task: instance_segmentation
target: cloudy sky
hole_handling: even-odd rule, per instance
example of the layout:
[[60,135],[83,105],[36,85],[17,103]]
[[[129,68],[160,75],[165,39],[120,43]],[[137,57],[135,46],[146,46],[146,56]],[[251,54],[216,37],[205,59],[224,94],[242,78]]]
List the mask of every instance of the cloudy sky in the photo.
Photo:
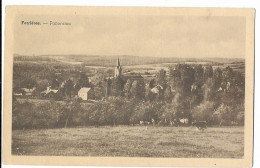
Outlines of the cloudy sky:
[[[110,15],[96,15],[92,16],[17,16],[14,37],[15,39],[14,50],[16,54],[27,55],[77,54],[92,55],[128,55],[166,57],[183,57],[190,58],[199,57],[244,58],[245,54],[245,18],[241,17],[228,17],[174,16],[140,16],[128,15],[122,16]],[[50,22],[49,21],[71,22],[72,26],[53,26],[47,25],[35,26],[26,26],[21,24],[21,20],[28,21]]]

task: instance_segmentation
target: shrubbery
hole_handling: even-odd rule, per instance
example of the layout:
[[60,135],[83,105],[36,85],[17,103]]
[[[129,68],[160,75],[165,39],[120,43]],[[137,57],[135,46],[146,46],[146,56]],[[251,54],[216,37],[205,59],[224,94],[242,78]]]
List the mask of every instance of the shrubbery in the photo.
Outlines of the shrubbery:
[[[163,102],[143,102],[145,101],[138,102],[133,99],[129,99],[114,97],[110,97],[107,99],[92,103],[81,102],[81,99],[72,99],[65,103],[50,101],[39,104],[34,104],[27,101],[22,103],[15,102],[13,112],[12,123],[13,129],[30,129],[71,127],[84,126],[119,125],[130,125],[139,124],[140,121],[152,121],[152,119],[158,124],[162,122],[168,124],[179,119],[182,114],[178,106],[171,103]],[[215,103],[207,101],[192,109],[192,119],[198,121],[207,121],[209,125],[228,125],[226,126],[235,125],[244,125],[244,110],[242,105],[235,108],[222,104],[215,109]]]
[[64,104],[59,102],[54,101],[50,101],[39,104],[34,104],[27,101],[23,102],[24,103],[15,102],[13,108],[12,119],[12,123],[13,129],[25,129],[30,128],[34,129],[41,128],[48,128],[71,127],[93,125],[97,126],[102,125],[114,125],[129,124],[130,120],[133,110],[133,102],[125,99],[113,97],[109,97],[108,99],[101,101],[90,103],[82,102],[80,98],[75,98],[71,99]]

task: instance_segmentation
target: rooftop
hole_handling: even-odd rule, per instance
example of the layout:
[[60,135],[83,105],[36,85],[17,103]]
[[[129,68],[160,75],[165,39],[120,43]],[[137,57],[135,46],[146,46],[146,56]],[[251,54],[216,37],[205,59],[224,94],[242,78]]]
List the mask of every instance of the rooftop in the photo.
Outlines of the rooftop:
[[84,87],[80,89],[79,92],[84,93],[90,92],[88,91],[92,89],[90,88]]

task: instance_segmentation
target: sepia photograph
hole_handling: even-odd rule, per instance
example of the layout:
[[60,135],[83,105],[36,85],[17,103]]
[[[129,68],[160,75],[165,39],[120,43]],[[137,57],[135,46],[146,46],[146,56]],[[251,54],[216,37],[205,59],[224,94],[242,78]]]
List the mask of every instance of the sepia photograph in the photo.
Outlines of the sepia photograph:
[[175,9],[153,8],[95,7],[77,8],[56,7],[57,12],[50,7],[14,7],[8,11],[10,15],[9,39],[10,49],[6,60],[10,66],[5,74],[9,75],[8,86],[9,90],[8,111],[4,111],[10,120],[10,157],[48,156],[55,158],[55,156],[70,157],[132,158],[205,159],[235,159],[251,164],[252,154],[253,94],[253,66],[254,60],[253,31],[254,11],[246,9],[188,9],[183,8]]

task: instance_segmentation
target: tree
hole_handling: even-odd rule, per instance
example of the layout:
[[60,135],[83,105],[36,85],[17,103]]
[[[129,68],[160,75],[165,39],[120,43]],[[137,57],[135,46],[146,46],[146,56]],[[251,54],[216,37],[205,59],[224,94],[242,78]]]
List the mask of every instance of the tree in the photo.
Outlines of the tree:
[[165,87],[167,83],[166,76],[166,71],[162,69],[161,69],[157,75],[156,79],[157,83],[158,84],[162,86],[163,86],[163,89]]
[[98,72],[96,73],[95,74],[91,79],[91,84],[95,86],[99,86],[101,82],[102,83],[105,79],[104,73]]
[[81,72],[80,77],[77,83],[78,84],[80,88],[85,87],[90,87],[90,84],[89,79],[86,74],[82,73]]
[[232,99],[236,100],[236,103],[239,104],[244,104],[245,98],[245,76],[239,72],[234,72],[234,76],[232,81],[231,82],[230,91],[232,98]]
[[38,80],[36,86],[36,88],[33,92],[34,96],[40,96],[40,93],[45,90],[46,90],[47,86],[49,86],[49,81],[45,79],[46,80]]
[[171,103],[168,103],[163,106],[163,111],[159,117],[159,120],[163,122],[165,124],[172,124],[173,121],[176,121],[177,117],[176,113],[177,111],[177,107],[176,105]]
[[228,66],[228,67],[225,68],[222,73],[222,77],[223,81],[227,82],[228,81],[232,80],[233,76],[233,69]]
[[194,79],[195,81],[194,80],[195,83],[198,87],[199,89],[203,84],[203,80],[204,72],[203,68],[201,64],[200,64],[196,66],[195,67]]
[[96,100],[101,100],[104,96],[105,98],[105,93],[104,88],[100,86],[101,87],[96,86],[93,88],[94,92],[94,96]]
[[231,107],[223,104],[221,104],[214,113],[213,115],[214,119],[215,122],[219,122],[219,126],[226,125],[231,125],[232,121],[235,121],[233,120],[237,117],[234,114],[234,113]]
[[155,98],[156,96],[157,95],[151,92],[151,89],[148,83],[145,87],[145,100],[148,101],[153,101]]
[[134,106],[131,101],[128,101],[127,99],[120,97],[114,97],[112,96],[107,99],[107,102],[109,106],[107,110],[106,117],[105,117],[108,124],[115,125],[113,126],[120,124],[129,124],[129,120],[132,112],[134,110],[132,110]]
[[171,87],[168,85],[167,85],[164,92],[164,100],[169,101],[167,102],[171,102],[173,97],[172,90],[171,92]]
[[28,76],[24,78],[21,83],[21,86],[26,88],[31,89],[36,86],[37,82],[36,84],[36,80],[31,77],[28,77]]
[[[222,80],[227,81],[222,83],[227,84],[222,87],[226,87],[226,91],[221,94],[221,101],[225,104],[230,106],[234,106],[234,107],[238,104],[244,104],[245,98],[245,77],[239,72],[232,72],[232,75],[229,69],[227,73],[227,71],[225,71],[225,78]],[[231,75],[233,76],[227,78],[227,76],[229,76]],[[229,83],[229,89],[227,89],[228,85]]]
[[156,82],[155,79],[151,79],[153,80],[150,80],[149,85],[148,85],[150,89],[154,88],[156,86]]
[[202,89],[204,94],[204,98],[203,96],[204,101],[211,101],[215,98],[216,94],[216,90],[214,90],[214,83],[212,79],[213,78],[208,78],[204,85],[203,84]]
[[123,89],[125,97],[130,98],[131,96],[130,89],[131,91],[132,84],[132,80],[130,79],[129,78],[124,86],[124,91]]
[[156,121],[160,120],[159,119],[159,117],[163,111],[163,103],[155,102],[144,102],[142,101],[135,105],[134,111],[130,119],[130,120],[132,124],[139,123],[139,121],[146,121],[151,122],[153,118]]
[[74,84],[72,80],[73,79],[68,79],[64,81],[63,81],[60,87],[58,92],[60,93],[57,93],[57,97],[60,98],[66,97],[67,98],[71,98],[73,90],[74,90]]
[[81,111],[81,106],[80,104],[82,100],[81,98],[73,98],[68,100],[67,100],[66,104],[66,108],[65,106],[62,111],[63,111],[63,114],[66,120],[65,119],[65,123],[64,127],[66,128],[70,123],[73,117],[74,113],[76,113],[80,111]]
[[182,88],[182,92],[183,96],[187,96],[190,95],[191,91],[191,85],[193,84],[195,76],[194,73],[194,69],[189,65],[184,64],[181,68],[181,72]]
[[191,115],[192,113],[192,116],[193,120],[200,121],[206,121],[210,124],[214,111],[214,103],[209,101],[206,101],[202,103],[198,106],[193,109]]
[[109,106],[110,105],[106,102],[104,101],[100,101],[90,106],[90,111],[89,118],[96,127],[97,127],[101,124],[105,122],[105,115],[107,110]]
[[146,98],[145,97],[145,90],[144,81],[142,80],[134,80],[132,84],[132,86],[130,90],[131,95],[135,98],[140,99]]
[[73,79],[67,79],[69,80],[65,80],[62,84],[61,87],[61,91],[65,97],[71,98],[73,89],[74,89],[74,84],[72,80]]
[[181,80],[181,75],[180,71],[181,67],[181,64],[176,65],[175,67],[171,66],[169,68],[170,73],[170,77],[172,84],[174,84]]
[[60,84],[58,77],[54,74],[51,74],[49,78],[50,80],[49,79],[50,83],[49,83],[52,88],[52,89],[56,89],[59,88]]
[[204,73],[204,80],[205,82],[208,78],[212,78],[213,76],[213,69],[211,65],[210,65],[206,67]]
[[213,73],[214,88],[215,90],[219,89],[220,85],[221,87],[222,77],[222,71],[219,67],[215,69]]
[[113,78],[111,85],[111,92],[112,96],[123,96],[124,81],[119,77],[114,79]]
[[95,99],[99,100],[106,96],[110,95],[111,89],[110,91],[111,87],[111,80],[109,79],[105,79],[103,75],[99,74],[97,74],[93,76],[94,80],[91,80],[91,84],[94,86],[92,86],[94,90]]
[[139,122],[144,120],[143,116],[144,116],[145,111],[143,110],[144,104],[144,102],[138,102],[134,107],[133,113],[130,118],[130,123],[134,125],[135,124],[139,124]]
[[12,129],[19,129],[30,128],[32,127],[33,111],[33,104],[26,101],[27,102],[22,103],[16,102],[17,103],[13,104],[12,111]]

